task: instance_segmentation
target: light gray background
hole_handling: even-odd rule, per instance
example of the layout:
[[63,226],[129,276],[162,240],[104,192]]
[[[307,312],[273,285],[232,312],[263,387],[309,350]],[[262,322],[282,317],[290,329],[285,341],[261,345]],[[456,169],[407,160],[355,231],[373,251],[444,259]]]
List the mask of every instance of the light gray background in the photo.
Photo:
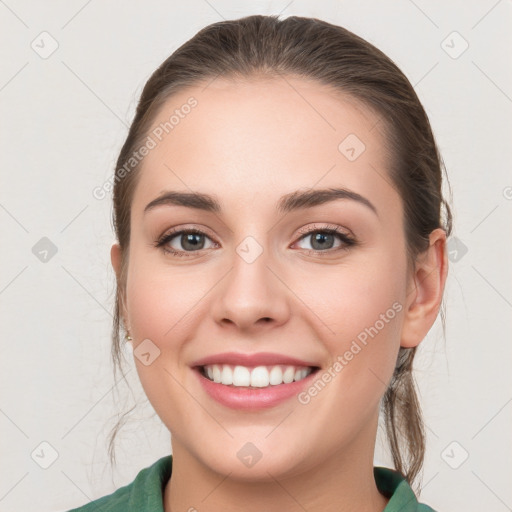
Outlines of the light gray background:
[[[445,342],[438,322],[422,345],[417,372],[429,436],[421,499],[439,511],[512,510],[512,439],[510,433],[512,410],[511,362],[512,240],[509,220],[512,208],[511,144],[512,74],[508,56],[511,48],[512,2],[508,1],[323,1],[249,1],[193,0],[189,2],[78,1],[40,2],[0,0],[0,45],[1,159],[0,220],[2,231],[0,294],[2,334],[0,421],[1,456],[0,511],[63,511],[104,495],[131,481],[138,471],[170,452],[169,434],[144,398],[132,363],[129,376],[140,404],[118,437],[118,466],[113,472],[108,462],[106,440],[118,411],[127,410],[134,402],[123,384],[116,395],[109,353],[114,280],[108,252],[113,241],[110,195],[101,201],[93,198],[92,190],[111,176],[141,89],[151,72],[178,46],[208,23],[255,13],[314,16],[349,28],[387,53],[409,77],[428,113],[451,179],[456,227],[450,249],[454,249],[446,293],[447,325]],[[57,246],[57,253],[44,263],[32,251],[43,236]],[[389,464],[389,456],[380,442],[375,464]],[[52,38],[59,46],[47,59],[40,54],[51,49]],[[41,466],[51,462],[54,449],[58,458],[45,470]]]

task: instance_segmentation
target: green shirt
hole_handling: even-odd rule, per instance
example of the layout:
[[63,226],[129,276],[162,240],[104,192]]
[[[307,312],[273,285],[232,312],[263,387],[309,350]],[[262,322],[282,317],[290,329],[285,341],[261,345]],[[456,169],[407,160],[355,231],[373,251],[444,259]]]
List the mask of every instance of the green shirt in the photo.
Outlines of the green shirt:
[[[98,499],[78,508],[73,509],[67,512],[164,512],[163,501],[163,493],[172,471],[172,455],[168,455],[161,458],[152,465],[140,471],[133,482],[117,490],[113,493]],[[419,504],[409,484],[399,472],[385,467],[374,467],[374,475],[378,490],[386,497],[390,499],[383,512],[436,512],[425,504]]]

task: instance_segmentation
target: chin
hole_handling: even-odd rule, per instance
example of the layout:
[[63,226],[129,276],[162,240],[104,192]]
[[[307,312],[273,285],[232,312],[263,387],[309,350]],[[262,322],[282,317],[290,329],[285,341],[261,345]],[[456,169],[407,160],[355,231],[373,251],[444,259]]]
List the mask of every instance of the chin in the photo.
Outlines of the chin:
[[255,443],[248,442],[240,444],[233,443],[236,447],[221,447],[217,450],[206,453],[203,451],[198,459],[199,462],[214,472],[223,475],[229,475],[230,480],[245,482],[269,482],[277,478],[287,477],[300,472],[299,466],[304,462],[300,460],[299,452],[289,446],[284,450],[279,451],[272,447],[258,449]]

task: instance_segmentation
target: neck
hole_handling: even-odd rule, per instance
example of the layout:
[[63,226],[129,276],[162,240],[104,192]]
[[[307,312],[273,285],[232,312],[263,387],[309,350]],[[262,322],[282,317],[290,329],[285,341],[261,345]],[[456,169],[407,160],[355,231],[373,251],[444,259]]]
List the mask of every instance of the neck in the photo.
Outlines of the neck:
[[388,501],[377,489],[373,473],[373,457],[377,424],[376,420],[369,430],[374,434],[369,441],[368,432],[361,431],[351,443],[349,449],[337,451],[308,470],[292,477],[282,478],[269,475],[269,480],[253,482],[243,481],[213,471],[199,460],[180,443],[173,439],[173,465],[172,476],[165,489],[164,498],[164,512],[192,511],[225,512],[234,512],[242,509],[249,512],[265,510],[271,512],[305,512],[382,512]]

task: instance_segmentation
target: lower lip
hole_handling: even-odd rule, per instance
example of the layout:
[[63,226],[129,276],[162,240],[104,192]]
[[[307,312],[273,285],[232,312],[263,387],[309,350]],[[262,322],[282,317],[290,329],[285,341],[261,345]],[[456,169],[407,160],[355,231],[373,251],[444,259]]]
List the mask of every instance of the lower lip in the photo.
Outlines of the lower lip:
[[250,410],[268,408],[275,406],[299,394],[305,386],[309,385],[319,370],[314,371],[302,380],[286,384],[273,385],[263,388],[258,388],[238,387],[225,385],[211,381],[202,374],[200,369],[195,368],[194,371],[197,374],[201,384],[207,393],[218,402],[230,408]]

